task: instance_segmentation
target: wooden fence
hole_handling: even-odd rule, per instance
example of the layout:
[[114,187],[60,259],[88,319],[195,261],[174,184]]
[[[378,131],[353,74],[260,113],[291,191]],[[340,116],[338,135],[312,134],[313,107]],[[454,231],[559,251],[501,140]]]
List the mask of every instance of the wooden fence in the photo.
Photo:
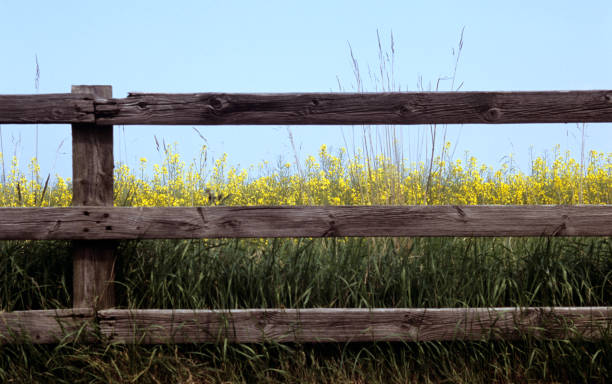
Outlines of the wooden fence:
[[506,92],[226,94],[218,93],[178,94],[129,94],[127,98],[113,98],[111,86],[73,86],[71,94],[23,95],[0,95],[0,124],[72,123],[73,173],[73,208],[0,208],[0,240],[73,239],[73,309],[0,312],[0,342],[16,342],[26,339],[39,343],[51,343],[67,339],[90,340],[101,334],[110,341],[155,343],[212,342],[227,340],[234,342],[318,342],[512,339],[529,334],[541,337],[595,339],[612,333],[612,307],[597,307],[356,309],[352,308],[209,310],[136,310],[114,309],[114,239],[249,237],[402,236],[612,236],[612,206],[325,206],[273,207],[269,206],[141,208],[113,207],[113,125],[156,124],[162,125],[281,124],[303,125],[326,124],[443,124],[478,123],[487,124],[577,122],[612,122],[612,91]]

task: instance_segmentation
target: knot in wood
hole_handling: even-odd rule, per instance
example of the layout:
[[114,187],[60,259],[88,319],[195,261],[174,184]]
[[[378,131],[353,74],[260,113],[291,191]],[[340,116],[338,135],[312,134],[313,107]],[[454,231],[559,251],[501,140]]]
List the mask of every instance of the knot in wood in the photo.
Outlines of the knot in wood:
[[222,222],[222,226],[226,228],[234,228],[232,229],[238,228],[240,227],[240,223],[238,220],[234,220],[230,219]]
[[484,112],[483,117],[485,120],[490,122],[498,120],[501,116],[502,113],[500,109],[495,107],[491,107]]
[[53,108],[51,112],[53,118],[58,119],[64,114],[62,109],[60,108]]
[[404,329],[407,325],[409,327],[407,328],[418,327],[422,326],[426,316],[426,314],[424,311],[419,313],[414,312],[410,312],[403,315],[402,327],[404,327]]
[[336,237],[337,235],[337,230],[336,223],[334,220],[330,220],[329,223],[329,228],[323,233],[322,237]]
[[417,103],[408,103],[398,106],[396,110],[398,115],[403,116],[425,112],[424,108]]
[[454,206],[455,209],[458,215],[460,220],[464,222],[464,223],[467,222],[466,215],[466,214],[460,206]]
[[215,110],[220,110],[225,107],[228,103],[227,101],[219,97],[212,97],[208,100],[208,104]]
[[411,111],[409,107],[405,105],[400,105],[398,109],[398,113],[400,116],[403,115],[410,113]]
[[565,234],[567,227],[565,222],[563,222],[555,228],[551,234],[551,236],[559,236]]

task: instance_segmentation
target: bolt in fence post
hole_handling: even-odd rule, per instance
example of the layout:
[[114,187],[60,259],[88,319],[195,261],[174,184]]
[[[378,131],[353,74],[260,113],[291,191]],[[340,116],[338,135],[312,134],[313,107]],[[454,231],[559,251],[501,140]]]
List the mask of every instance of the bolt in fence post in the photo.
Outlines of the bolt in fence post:
[[[73,186],[72,206],[113,206],[113,125],[98,125],[94,123],[72,124]],[[98,240],[81,240],[73,242],[73,307],[101,309],[115,306],[114,288],[112,284],[114,277],[115,258],[113,253],[115,246],[115,242]],[[80,85],[72,87],[72,94],[89,94],[97,98],[112,98],[112,86],[94,86]]]

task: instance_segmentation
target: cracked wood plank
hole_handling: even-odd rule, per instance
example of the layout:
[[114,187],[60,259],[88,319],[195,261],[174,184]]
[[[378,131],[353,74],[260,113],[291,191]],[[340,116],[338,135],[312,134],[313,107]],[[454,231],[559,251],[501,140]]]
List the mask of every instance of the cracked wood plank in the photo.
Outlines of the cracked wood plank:
[[490,92],[403,92],[381,93],[293,93],[261,94],[200,93],[188,94],[130,93],[128,97],[96,101],[96,117],[99,124],[128,125],[133,124],[186,125],[280,125],[284,124],[299,125],[402,124],[468,124],[549,123],[587,122],[612,122],[612,90],[585,91]]
[[46,239],[103,240],[122,239],[194,238],[322,237],[369,236],[597,236],[612,236],[612,205],[587,206],[226,206],[204,207],[75,207],[41,208],[0,208],[0,240]]
[[266,342],[338,342],[466,340],[516,339],[530,335],[537,338],[549,338],[560,339],[575,338],[598,339],[612,330],[612,307],[549,307],[545,308],[473,308],[397,309],[383,308],[365,309],[339,308],[293,309],[196,310],[122,310],[112,309],[99,311],[100,330],[111,342],[142,343],[211,343],[227,341],[241,343]]
[[94,123],[95,119],[93,95],[53,94],[43,94],[41,95],[0,95],[0,124],[36,124],[51,123],[55,124],[68,123]]

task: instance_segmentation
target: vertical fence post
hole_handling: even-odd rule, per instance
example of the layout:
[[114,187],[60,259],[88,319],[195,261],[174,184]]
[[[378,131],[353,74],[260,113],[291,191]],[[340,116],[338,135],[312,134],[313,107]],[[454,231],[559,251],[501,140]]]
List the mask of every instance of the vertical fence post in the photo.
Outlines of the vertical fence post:
[[[72,124],[73,184],[73,206],[113,206],[113,126],[89,124]],[[103,241],[73,241],[73,308],[91,308],[100,309],[113,307],[115,303],[114,290],[113,286],[115,259],[113,253],[115,242]],[[90,94],[98,98],[112,98],[112,86],[90,86],[80,85],[72,87],[72,93],[83,94]]]

